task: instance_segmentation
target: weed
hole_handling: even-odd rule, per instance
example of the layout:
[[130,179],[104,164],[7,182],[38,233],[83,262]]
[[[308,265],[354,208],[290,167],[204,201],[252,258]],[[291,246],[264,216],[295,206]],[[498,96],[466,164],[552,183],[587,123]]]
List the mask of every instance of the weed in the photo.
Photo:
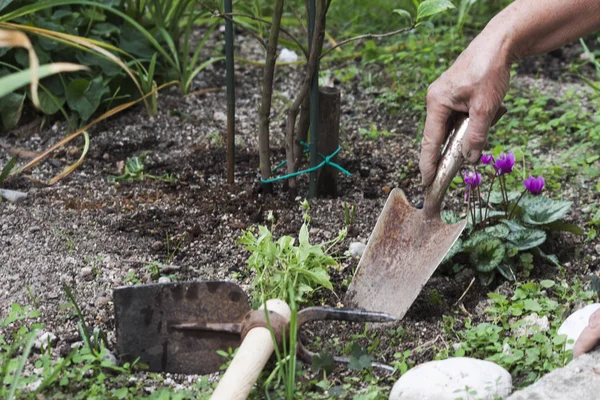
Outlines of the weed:
[[346,202],[344,202],[344,223],[347,228],[349,228],[353,226],[355,219],[356,212],[357,208],[356,204],[349,204]]
[[392,135],[393,134],[389,131],[385,130],[378,130],[373,122],[371,124],[369,129],[361,128],[359,128],[359,134],[364,137],[370,140],[376,141],[377,140],[381,137],[387,137]]
[[170,183],[177,183],[178,181],[175,175],[167,173],[160,176],[152,175],[144,172],[145,168],[144,163],[149,153],[142,153],[141,155],[128,158],[125,164],[125,170],[123,174],[119,176],[110,176],[108,180],[110,182],[133,181],[137,180],[152,179]]
[[[238,241],[251,253],[248,263],[249,269],[256,274],[252,283],[253,293],[252,297],[256,300],[264,297],[268,299],[275,298],[290,302],[289,293],[293,292],[295,297],[294,301],[301,303],[308,301],[306,296],[322,287],[327,289],[334,290],[329,277],[328,268],[337,266],[336,260],[328,254],[335,245],[345,237],[345,230],[341,231],[337,237],[330,241],[317,245],[309,244],[309,216],[305,213],[304,222],[299,232],[298,245],[293,237],[285,235],[274,241],[273,233],[266,226],[259,226],[257,236],[252,229],[247,230]],[[292,290],[287,289],[291,282]]]

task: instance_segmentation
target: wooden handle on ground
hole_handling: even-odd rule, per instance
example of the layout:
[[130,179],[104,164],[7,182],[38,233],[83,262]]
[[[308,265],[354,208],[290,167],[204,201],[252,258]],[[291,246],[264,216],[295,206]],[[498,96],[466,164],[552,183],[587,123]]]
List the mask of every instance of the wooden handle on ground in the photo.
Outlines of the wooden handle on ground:
[[[271,355],[274,349],[274,344],[269,329],[262,327],[256,327],[249,331],[243,341],[230,365],[212,395],[210,400],[242,400],[247,398],[258,377]],[[288,324],[291,316],[291,311],[288,305],[282,300],[269,300],[259,309],[264,309],[265,304],[269,311],[275,312],[280,314]]]

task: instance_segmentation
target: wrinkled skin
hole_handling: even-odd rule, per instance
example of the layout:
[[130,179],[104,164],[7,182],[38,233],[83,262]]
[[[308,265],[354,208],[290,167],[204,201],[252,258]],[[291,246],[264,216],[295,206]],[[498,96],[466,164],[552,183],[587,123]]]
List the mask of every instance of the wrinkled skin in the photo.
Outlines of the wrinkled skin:
[[600,310],[597,310],[590,318],[587,326],[581,334],[575,343],[573,350],[573,354],[575,358],[594,349],[598,345],[600,344]]
[[[427,95],[427,115],[423,136],[419,165],[424,186],[430,185],[434,178],[441,149],[454,117],[459,113],[469,114],[470,122],[462,147],[463,157],[470,163],[476,162],[487,143],[489,128],[499,116],[498,112],[508,89],[511,64],[522,57],[549,52],[592,32],[600,29],[600,0],[515,0],[491,20],[482,32],[471,43],[448,70],[441,75],[429,88]],[[574,353],[575,357],[589,351],[600,343],[600,312],[596,312],[590,319],[589,324],[575,344]]]

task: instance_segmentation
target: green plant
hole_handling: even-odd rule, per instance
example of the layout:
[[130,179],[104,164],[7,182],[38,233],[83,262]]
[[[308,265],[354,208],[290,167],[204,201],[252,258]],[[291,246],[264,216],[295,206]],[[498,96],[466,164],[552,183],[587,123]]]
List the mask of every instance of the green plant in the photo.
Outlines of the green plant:
[[494,293],[488,293],[488,305],[485,310],[488,320],[474,325],[469,317],[465,320],[462,329],[457,328],[457,322],[451,317],[444,317],[445,332],[455,344],[452,349],[444,348],[435,358],[444,358],[448,356],[466,356],[493,361],[504,367],[512,374],[516,387],[525,386],[532,383],[548,372],[565,365],[572,359],[571,351],[565,351],[566,336],[556,334],[573,302],[578,301],[591,302],[596,299],[596,293],[583,288],[581,282],[576,280],[569,284],[565,281],[543,280],[539,282],[531,281],[517,285],[512,297]]
[[386,130],[378,130],[373,122],[371,124],[369,129],[361,128],[359,128],[359,134],[364,137],[370,140],[377,140],[381,137],[387,137],[391,135],[392,135],[392,133]]
[[145,168],[144,163],[149,153],[143,153],[140,155],[129,158],[125,163],[125,169],[123,174],[119,176],[110,176],[108,179],[109,182],[132,181],[138,180],[151,179],[172,183],[177,183],[177,179],[175,175],[167,173],[160,176],[152,175],[144,172]]
[[[345,237],[346,231],[342,230],[337,237],[330,241],[315,245],[309,243],[309,219],[307,212],[304,216],[304,221],[299,233],[297,246],[295,238],[285,235],[274,241],[273,233],[265,226],[258,226],[258,235],[254,234],[254,229],[246,230],[238,242],[244,246],[251,254],[248,260],[248,267],[255,275],[252,285],[254,299],[267,298],[277,298],[290,303],[289,293],[294,293],[294,302],[301,303],[308,301],[306,296],[321,288],[333,290],[329,275],[328,268],[337,266],[337,262],[329,253],[334,246]],[[291,283],[293,289],[287,289]],[[306,208],[308,203],[304,203]]]
[[[483,167],[491,171],[488,193],[481,195],[482,175],[477,171],[465,174],[464,181],[466,185],[465,197],[468,204],[467,217],[469,223],[466,231],[468,238],[464,240],[458,240],[443,261],[448,262],[460,254],[467,254],[469,263],[476,270],[483,284],[490,284],[498,272],[506,279],[515,281],[519,266],[521,271],[527,276],[533,265],[531,252],[546,261],[558,266],[558,259],[553,255],[547,255],[539,248],[547,240],[547,232],[565,231],[580,235],[584,232],[578,227],[562,221],[571,208],[572,203],[568,201],[553,200],[540,194],[545,184],[543,177],[535,178],[531,176],[523,182],[525,188],[521,193],[509,191],[507,187],[507,177],[513,170],[516,158],[513,152],[507,154],[501,153],[498,157],[488,154],[482,156]],[[456,214],[448,212],[442,216],[450,224],[458,221]],[[499,191],[494,191],[494,182],[498,182]],[[458,264],[455,270],[462,269]]]
[[[160,277],[165,276],[169,277],[169,279],[174,280],[176,275],[172,274],[165,275],[164,270],[169,268],[169,266],[155,261],[145,265],[143,269],[148,271],[152,280],[158,280]],[[130,281],[135,283],[134,274],[130,279]]]
[[347,228],[349,228],[353,226],[355,219],[356,212],[357,208],[356,204],[350,204],[346,202],[344,202],[344,223]]

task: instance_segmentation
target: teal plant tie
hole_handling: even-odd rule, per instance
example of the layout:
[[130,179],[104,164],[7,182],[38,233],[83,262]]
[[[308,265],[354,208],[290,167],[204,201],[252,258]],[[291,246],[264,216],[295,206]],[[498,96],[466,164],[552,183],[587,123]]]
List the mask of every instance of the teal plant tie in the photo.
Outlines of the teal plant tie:
[[[341,146],[339,146],[331,155],[325,156],[320,153],[317,154],[324,160],[321,163],[313,167],[303,170],[298,171],[293,173],[265,180],[261,178],[261,183],[271,183],[288,179],[303,174],[309,173],[317,170],[327,165],[329,165],[337,169],[346,175],[351,177],[351,173],[336,163],[330,160],[333,158],[341,151]],[[285,160],[272,169],[273,172],[284,166],[288,162]],[[310,146],[303,142],[299,142],[305,149],[304,153],[308,153],[310,150]]]

